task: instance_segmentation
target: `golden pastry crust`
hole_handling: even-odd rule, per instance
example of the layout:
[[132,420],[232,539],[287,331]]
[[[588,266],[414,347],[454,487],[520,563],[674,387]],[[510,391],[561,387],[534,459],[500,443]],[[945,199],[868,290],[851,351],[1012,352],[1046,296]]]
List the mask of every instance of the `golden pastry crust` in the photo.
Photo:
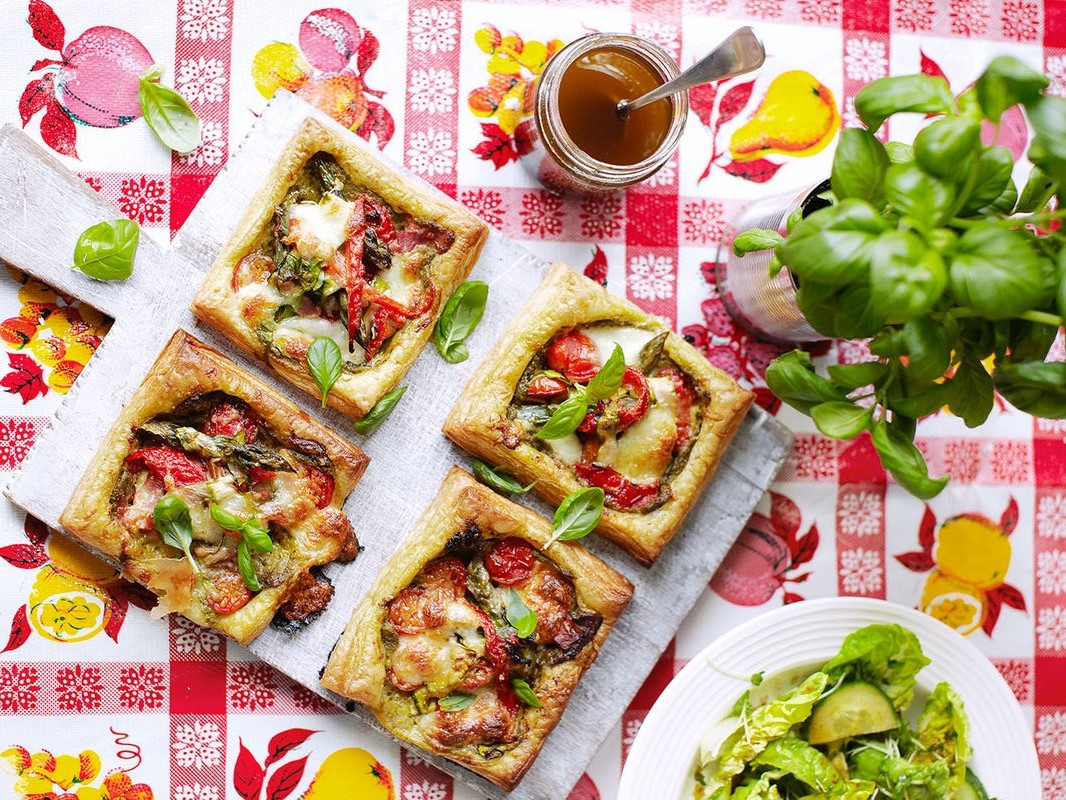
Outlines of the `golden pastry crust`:
[[535,481],[534,491],[555,505],[584,485],[572,467],[533,445],[525,428],[506,413],[527,366],[559,333],[603,320],[657,334],[667,332],[663,352],[692,383],[703,419],[683,467],[669,479],[670,498],[656,508],[644,512],[605,507],[597,532],[616,542],[644,565],[652,563],[676,532],[715,470],[721,456],[751,404],[754,395],[738,386],[728,375],[712,366],[698,351],[658,320],[563,265],[556,263],[513,320],[491,353],[478,366],[444,424],[444,433],[467,450],[527,483]]
[[[60,518],[60,523],[67,532],[122,565],[126,575],[161,594],[160,609],[179,612],[200,625],[217,628],[243,645],[251,641],[270,622],[278,608],[287,601],[310,568],[334,560],[355,534],[340,507],[361,476],[370,461],[359,448],[310,418],[289,401],[235,365],[232,361],[180,329],[175,333],[102,442]],[[287,529],[283,546],[291,562],[284,581],[259,590],[242,608],[227,614],[216,613],[206,604],[204,581],[197,581],[188,562],[154,535],[134,533],[119,519],[112,497],[128,455],[137,447],[136,429],[191,398],[218,392],[246,403],[279,444],[328,458],[333,487],[329,502],[318,509],[311,502],[305,514]]]
[[253,251],[280,204],[310,158],[320,152],[330,154],[355,185],[370,191],[397,212],[455,235],[446,252],[436,253],[420,271],[432,288],[431,300],[424,311],[406,322],[367,366],[353,372],[345,371],[329,393],[328,404],[355,419],[364,416],[381,397],[397,385],[427,343],[445,302],[470,273],[488,234],[488,227],[463,207],[399,174],[358,146],[346,140],[316,120],[308,119],[294,136],[209,271],[190,308],[197,317],[214,327],[254,358],[262,360],[290,382],[318,398],[318,388],[306,364],[306,351],[314,336],[310,334],[287,343],[283,351],[265,344],[256,329],[269,315],[271,322],[276,307],[267,295],[244,296],[235,287],[235,270],[243,258]]
[[322,674],[322,686],[366,705],[395,736],[465,766],[507,790],[514,788],[534,761],[550,731],[556,726],[580,677],[595,658],[611,628],[626,607],[632,595],[632,585],[623,576],[573,542],[555,542],[543,555],[572,578],[579,610],[603,617],[597,632],[574,658],[545,666],[532,687],[542,707],[524,707],[525,733],[516,745],[494,758],[484,758],[469,746],[449,750],[430,740],[409,712],[393,709],[389,693],[396,693],[386,676],[390,667],[382,635],[388,614],[387,605],[412,583],[428,563],[456,548],[464,532],[475,526],[485,540],[518,537],[540,552],[551,535],[551,523],[532,511],[496,494],[458,467],[453,467],[436,498],[423,514],[412,533],[383,568],[369,594],[357,605]]

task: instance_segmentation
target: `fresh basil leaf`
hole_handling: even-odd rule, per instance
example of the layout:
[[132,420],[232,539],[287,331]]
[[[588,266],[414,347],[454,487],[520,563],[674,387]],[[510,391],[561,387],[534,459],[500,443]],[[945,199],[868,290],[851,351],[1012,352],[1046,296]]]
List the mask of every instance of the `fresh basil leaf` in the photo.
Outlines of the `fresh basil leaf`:
[[818,404],[811,409],[811,416],[818,429],[823,435],[837,439],[851,439],[868,429],[872,420],[872,408],[864,408],[847,401],[835,401]]
[[621,385],[625,369],[624,353],[619,345],[615,344],[612,353],[586,386],[586,391],[590,402],[609,399],[616,393]]
[[605,497],[603,489],[596,487],[587,487],[578,490],[567,496],[559,506],[554,515],[551,535],[545,547],[549,546],[558,540],[567,541],[582,538],[590,533],[599,523],[602,514]]
[[1010,150],[1001,146],[984,148],[972,166],[974,188],[962,206],[962,213],[969,213],[988,206],[1005,205],[1009,199],[1009,208],[1000,209],[1007,213],[1011,212],[1018,194],[1012,180],[1014,158]]
[[344,361],[341,349],[332,338],[320,336],[314,339],[308,349],[306,359],[313,378],[320,389],[322,408],[326,407],[327,397],[331,389],[342,374]]
[[833,383],[849,392],[859,388],[878,383],[888,374],[889,368],[887,364],[879,361],[869,361],[855,364],[837,365],[830,365],[827,369],[830,378]]
[[855,110],[859,117],[871,132],[875,132],[887,118],[896,113],[909,112],[928,114],[948,114],[954,109],[954,98],[946,79],[924,75],[907,75],[881,78],[868,84],[859,91],[855,98]]
[[870,131],[859,128],[847,128],[840,132],[831,170],[831,183],[834,194],[841,199],[851,197],[879,203],[883,197],[882,184],[885,173],[891,162],[884,146]]
[[200,121],[184,98],[176,91],[157,82],[162,73],[160,67],[151,67],[139,78],[138,99],[145,120],[157,137],[165,146],[181,155],[187,155],[198,147],[201,141]]
[[927,247],[920,237],[909,231],[890,231],[881,235],[871,257],[870,281],[871,297],[877,311],[884,316],[904,320],[926,315],[940,299],[947,284],[947,270],[939,253]]
[[536,481],[524,486],[514,478],[509,475],[498,472],[481,460],[474,460],[472,464],[472,472],[480,482],[500,492],[520,494],[526,493],[535,485]]
[[950,363],[953,349],[944,326],[926,316],[910,319],[903,327],[901,333],[902,344],[907,357],[905,373],[909,380],[919,383],[927,383],[942,378]]
[[513,588],[509,588],[506,601],[505,614],[508,623],[514,628],[520,638],[528,638],[535,632],[537,624],[537,614],[527,606],[520,596]]
[[574,433],[585,417],[588,409],[588,397],[584,387],[579,387],[564,402],[560,404],[544,426],[536,433],[536,437],[546,440],[559,439]]
[[272,552],[274,546],[267,525],[257,518],[251,517],[241,528],[243,539],[252,550],[263,553],[267,553]]
[[916,420],[927,416],[943,408],[951,399],[951,391],[946,383],[932,383],[920,391],[904,394],[904,390],[897,385],[889,388],[886,400],[884,404],[896,414],[902,415],[911,420]]
[[953,186],[928,174],[914,163],[903,165],[892,165],[885,173],[885,196],[889,204],[902,215],[908,217],[915,228],[926,229],[938,226],[951,216],[956,197],[956,192]]
[[953,376],[947,382],[951,395],[948,405],[953,413],[963,419],[968,428],[978,427],[986,420],[994,405],[993,379],[980,360],[972,357],[965,357],[958,365]]
[[462,710],[468,707],[474,702],[475,698],[473,694],[462,692],[454,692],[439,700],[438,706],[441,711],[454,712]]
[[740,234],[734,239],[732,247],[734,255],[742,256],[749,252],[758,251],[774,248],[785,239],[778,231],[766,229],[750,229]]
[[800,222],[777,250],[778,256],[789,269],[804,280],[812,280],[831,285],[841,286],[862,278],[868,270],[870,250],[876,243],[878,235],[887,229],[886,223],[869,203],[855,198],[846,198],[837,205],[815,211]]
[[242,530],[245,523],[241,518],[212,502],[209,506],[209,513],[213,520],[221,527],[227,530],[238,531]]
[[953,117],[948,117],[931,122],[919,132],[915,138],[913,148],[915,162],[923,171],[932,176],[950,181],[954,181],[965,174],[965,170],[981,146],[981,126],[976,120]]
[[1016,211],[1020,213],[1030,213],[1044,209],[1056,191],[1056,182],[1038,167],[1034,166],[1031,170],[1017,202]]
[[441,313],[434,331],[434,343],[441,356],[450,363],[458,363],[467,359],[469,354],[464,341],[473,331],[482,319],[488,298],[488,285],[482,281],[469,281],[460,285],[448,300]]
[[188,507],[184,501],[177,497],[169,495],[158,501],[153,510],[153,522],[163,541],[168,545],[182,551],[196,573],[200,573],[200,567],[191,553],[192,535],[192,526],[190,514]]
[[954,255],[949,266],[949,283],[951,292],[959,304],[970,307],[987,319],[998,320],[1012,318],[1030,310],[1043,293],[1043,278],[1040,260],[1033,248],[1020,235],[991,222],[970,227],[960,238]]
[[884,315],[876,310],[872,302],[870,283],[867,278],[843,287],[826,285],[810,280],[802,281],[796,293],[796,304],[814,329],[831,338],[867,338],[876,335],[885,323]]
[[1035,134],[1026,155],[1032,163],[1039,167],[1048,175],[1061,184],[1066,183],[1066,98],[1054,96],[1041,96],[1026,104],[1026,114]]
[[363,435],[368,435],[376,431],[390,414],[408,387],[404,385],[390,392],[381,398],[362,419],[355,422],[353,427],[356,432]]
[[765,378],[767,385],[774,394],[784,402],[804,413],[810,413],[815,406],[827,402],[847,400],[845,395],[828,380],[816,374],[809,355],[806,351],[794,350],[774,359],[766,369]]
[[135,256],[139,241],[139,225],[135,222],[126,218],[113,221],[105,221],[89,227],[80,234],[75,245],[72,269],[78,269],[90,277],[99,280],[124,280],[133,273]]
[[1009,361],[1015,363],[1030,361],[1044,362],[1059,330],[1058,326],[1032,322],[1025,320],[1010,320],[1009,325],[1009,337],[1008,341]]
[[800,203],[793,208],[786,218],[786,232],[790,234],[794,227],[805,217],[805,203]]
[[237,549],[237,561],[238,571],[246,587],[253,592],[257,592],[261,590],[262,586],[257,577],[249,548],[246,540],[242,539],[238,544]]
[[879,455],[883,467],[890,472],[903,488],[920,499],[930,499],[938,494],[947,483],[949,476],[933,479],[929,477],[926,463],[923,456],[910,439],[883,420],[876,420],[873,424],[871,435],[872,442]]
[[914,155],[912,146],[899,142],[891,141],[885,144],[886,153],[889,159],[892,164],[904,164],[914,161]]
[[977,79],[975,86],[976,95],[982,109],[989,120],[996,123],[1007,109],[1016,104],[1029,102],[1037,99],[1049,84],[1049,78],[1012,56],[1001,56],[994,59]]
[[1020,410],[1036,416],[1052,419],[1066,418],[1066,362],[1027,362],[1016,364],[999,364],[994,373],[995,388],[1007,401]]
[[511,678],[511,684],[519,698],[526,705],[533,708],[538,708],[543,707],[533,690],[526,681],[520,678]]

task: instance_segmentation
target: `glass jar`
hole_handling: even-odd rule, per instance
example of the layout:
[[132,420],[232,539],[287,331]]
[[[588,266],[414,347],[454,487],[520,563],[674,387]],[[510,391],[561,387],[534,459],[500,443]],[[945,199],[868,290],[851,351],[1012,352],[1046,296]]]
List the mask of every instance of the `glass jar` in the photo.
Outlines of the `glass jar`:
[[[624,188],[649,178],[670,159],[679,144],[689,109],[686,91],[637,109],[628,120],[610,118],[620,90],[631,99],[677,76],[679,69],[670,55],[656,43],[629,34],[600,33],[582,37],[563,48],[548,62],[535,87],[533,120],[535,125],[533,151],[523,160],[539,181],[559,192],[605,192]],[[630,155],[638,151],[629,146],[633,133],[647,141],[657,137],[659,143],[631,163],[612,163],[613,154]],[[610,132],[619,134],[618,147],[605,153],[589,154],[607,139]],[[584,149],[574,139],[587,141]],[[613,160],[632,161],[625,157]]]

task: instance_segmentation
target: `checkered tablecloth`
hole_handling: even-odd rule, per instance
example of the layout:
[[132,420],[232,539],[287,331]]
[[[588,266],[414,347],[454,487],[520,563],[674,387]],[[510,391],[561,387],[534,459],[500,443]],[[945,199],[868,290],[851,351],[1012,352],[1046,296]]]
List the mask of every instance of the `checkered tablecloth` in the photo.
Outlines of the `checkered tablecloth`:
[[[679,668],[724,630],[779,604],[838,594],[882,598],[925,610],[966,633],[1004,675],[1032,724],[1046,799],[1066,798],[1066,424],[1031,419],[999,403],[987,424],[972,432],[945,411],[920,424],[918,440],[935,475],[949,470],[954,478],[942,495],[923,504],[885,478],[867,438],[842,443],[819,436],[808,419],[777,405],[763,386],[764,367],[782,348],[754,340],[731,322],[716,294],[713,266],[730,219],[751,199],[808,186],[826,176],[838,127],[856,124],[852,99],[863,85],[885,75],[920,71],[941,76],[959,93],[992,57],[1008,52],[1049,73],[1053,93],[1066,94],[1066,2],[1054,0],[654,0],[348,3],[342,9],[307,0],[113,0],[107,3],[7,0],[0,6],[5,55],[0,65],[0,120],[22,127],[143,229],[164,241],[177,230],[277,86],[289,89],[336,115],[377,146],[537,253],[567,262],[670,321],[714,362],[748,386],[797,433],[794,454],[723,566],[571,796],[612,799],[628,748],[654,699]],[[350,719],[218,635],[180,619],[150,620],[148,597],[5,503],[0,504],[0,664],[0,792],[6,796],[198,800],[343,797],[436,800],[473,797],[470,790]],[[656,40],[686,67],[741,23],[755,26],[769,53],[761,72],[697,90],[680,152],[654,179],[626,193],[563,199],[543,189],[526,173],[530,88],[553,49],[590,31],[629,31]],[[15,469],[107,330],[107,320],[16,271],[0,280],[0,471]],[[172,156],[161,148],[120,87],[149,63],[160,63],[203,121],[203,144],[187,157]],[[742,144],[789,82],[811,87],[834,111],[825,125],[782,128],[778,153],[747,159]],[[851,363],[869,355],[863,343],[824,344],[814,354],[828,363]],[[1000,141],[1022,151],[1027,132],[1015,119]],[[39,778],[19,783],[12,773],[32,762]]]

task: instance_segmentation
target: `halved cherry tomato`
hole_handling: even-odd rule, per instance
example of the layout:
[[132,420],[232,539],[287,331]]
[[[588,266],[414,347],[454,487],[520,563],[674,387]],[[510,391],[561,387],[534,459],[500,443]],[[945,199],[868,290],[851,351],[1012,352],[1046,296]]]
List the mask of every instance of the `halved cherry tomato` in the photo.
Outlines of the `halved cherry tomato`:
[[669,377],[673,382],[675,394],[678,400],[677,421],[677,434],[674,450],[676,453],[687,444],[691,436],[691,410],[696,398],[695,392],[688,378],[678,369],[671,367],[664,367],[656,372],[656,377],[663,376]]
[[478,688],[487,684],[497,675],[497,670],[490,662],[484,659],[478,659],[470,669],[465,674],[460,684],[460,688],[469,690]]
[[651,484],[639,484],[631,481],[612,468],[596,464],[585,464],[579,463],[574,465],[574,469],[581,480],[589,485],[602,488],[609,499],[622,508],[632,510],[643,508],[653,502],[659,491],[659,482]]
[[623,430],[643,418],[649,407],[650,392],[646,378],[641,370],[632,366],[626,366],[619,391],[618,400],[619,413],[617,426],[617,430]]
[[540,374],[533,378],[528,385],[525,392],[527,397],[540,400],[549,400],[567,394],[567,384],[564,380],[545,374]]
[[193,460],[183,452],[167,446],[158,446],[140,449],[129,454],[124,462],[130,471],[142,468],[159,477],[168,488],[207,481],[206,471],[202,463]]
[[508,586],[516,584],[526,579],[531,573],[535,558],[532,548],[522,539],[515,537],[508,537],[494,543],[485,557],[485,565],[491,579],[501,585]]
[[551,342],[547,348],[546,355],[548,366],[552,369],[563,374],[569,380],[585,384],[593,378],[600,366],[597,348],[589,337],[578,331],[570,331]]
[[248,589],[240,575],[236,572],[224,571],[213,574],[210,578],[206,588],[208,605],[218,614],[230,614],[240,609],[248,603],[252,596],[252,592]]
[[209,435],[221,435],[235,437],[243,432],[246,442],[254,442],[260,426],[260,422],[257,416],[248,407],[223,400],[212,408],[203,432]]
[[511,685],[509,681],[502,680],[498,683],[497,690],[497,697],[501,706],[509,715],[513,715],[517,714],[518,708],[518,699],[517,694]]
[[231,279],[231,287],[236,292],[253,283],[266,283],[267,278],[275,267],[275,263],[270,257],[260,253],[252,253],[241,259],[234,267]]
[[589,410],[582,421],[577,428],[577,432],[584,433],[594,433],[597,429],[597,411]]
[[321,509],[326,507],[332,500],[335,487],[335,483],[333,477],[329,474],[314,467],[307,466],[306,470],[306,474],[309,485],[310,492],[316,499],[316,508]]
[[277,474],[277,472],[258,467],[251,467],[248,472],[249,480],[253,483],[257,483],[267,481],[273,479]]
[[413,635],[445,624],[447,607],[450,602],[462,598],[467,588],[466,568],[462,561],[452,556],[435,560],[426,566],[415,584],[405,587],[387,605],[387,615],[397,632],[402,635]]

